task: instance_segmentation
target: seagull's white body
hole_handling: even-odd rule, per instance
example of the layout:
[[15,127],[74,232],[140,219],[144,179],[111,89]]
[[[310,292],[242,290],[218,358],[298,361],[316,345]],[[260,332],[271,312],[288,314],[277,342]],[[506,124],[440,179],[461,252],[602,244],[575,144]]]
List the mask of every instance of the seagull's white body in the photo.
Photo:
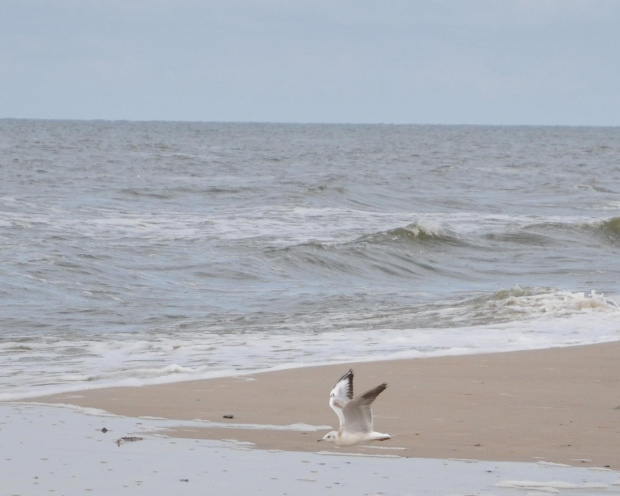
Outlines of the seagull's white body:
[[350,369],[337,383],[330,393],[329,404],[338,416],[340,423],[339,431],[331,431],[320,440],[334,441],[337,446],[350,446],[368,441],[392,439],[389,434],[380,433],[373,430],[373,419],[371,405],[378,395],[387,388],[387,383],[382,384],[353,399],[353,371]]

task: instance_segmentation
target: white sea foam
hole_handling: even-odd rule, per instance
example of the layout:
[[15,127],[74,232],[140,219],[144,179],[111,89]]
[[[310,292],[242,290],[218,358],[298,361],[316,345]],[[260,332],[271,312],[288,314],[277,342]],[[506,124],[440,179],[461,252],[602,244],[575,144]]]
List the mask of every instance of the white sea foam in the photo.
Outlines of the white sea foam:
[[520,481],[512,480],[497,482],[497,487],[505,488],[526,489],[549,492],[555,494],[564,489],[607,489],[609,484],[595,483],[574,483],[557,480],[547,481],[538,481],[524,480]]

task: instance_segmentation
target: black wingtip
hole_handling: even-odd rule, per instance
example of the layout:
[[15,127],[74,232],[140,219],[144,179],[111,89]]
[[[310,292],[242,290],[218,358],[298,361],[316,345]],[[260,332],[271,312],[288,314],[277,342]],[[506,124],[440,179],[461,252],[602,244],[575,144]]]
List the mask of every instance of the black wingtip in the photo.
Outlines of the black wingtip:
[[354,373],[352,368],[351,367],[337,382],[337,384],[343,381],[347,381],[348,385],[346,393],[349,399],[353,399],[354,394],[353,389],[353,381]]
[[351,368],[336,382],[339,382],[343,380],[348,378],[350,375],[351,379],[352,379],[354,375],[353,369]]

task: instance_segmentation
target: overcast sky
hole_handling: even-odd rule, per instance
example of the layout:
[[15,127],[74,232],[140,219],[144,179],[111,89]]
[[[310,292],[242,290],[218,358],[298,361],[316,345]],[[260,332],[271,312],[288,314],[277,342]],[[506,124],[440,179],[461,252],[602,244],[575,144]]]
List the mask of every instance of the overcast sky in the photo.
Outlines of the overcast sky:
[[18,118],[380,123],[588,125],[620,126],[620,0],[0,0],[0,117]]

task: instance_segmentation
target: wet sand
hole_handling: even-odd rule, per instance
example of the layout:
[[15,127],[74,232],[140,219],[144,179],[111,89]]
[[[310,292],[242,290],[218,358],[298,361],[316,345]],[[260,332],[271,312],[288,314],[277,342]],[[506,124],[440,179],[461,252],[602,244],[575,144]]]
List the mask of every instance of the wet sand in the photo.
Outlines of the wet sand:
[[[29,400],[44,403],[61,403],[95,408],[126,417],[159,417],[184,421],[197,419],[228,424],[226,428],[204,425],[181,426],[166,433],[172,436],[199,439],[231,439],[254,443],[257,448],[296,451],[316,451],[328,449],[342,453],[380,453],[411,457],[533,462],[542,461],[580,466],[608,467],[620,471],[620,343],[604,344],[542,350],[308,367],[228,378],[185,382],[152,386],[99,389],[51,396]],[[328,393],[337,380],[350,366],[355,372],[355,393],[359,394],[386,380],[389,388],[379,396],[374,406],[376,430],[391,433],[394,439],[367,447],[340,448],[316,441],[328,430],[313,430],[310,426],[337,426],[337,417],[328,405]],[[260,426],[287,426],[294,424],[309,424],[296,430],[264,429]]]
[[[328,452],[313,453],[256,449],[234,442],[163,437],[156,433],[170,421],[113,416],[72,408],[31,403],[0,403],[0,443],[3,455],[0,459],[0,483],[3,495],[28,495],[61,494],[65,496],[82,496],[89,494],[144,496],[203,496],[207,494],[224,494],[232,496],[254,494],[312,496],[317,494],[401,496],[410,494],[467,496],[476,495],[514,496],[520,494],[579,496],[620,496],[620,472],[587,467],[573,467],[559,464],[448,460],[377,455],[363,456],[345,455]],[[125,436],[132,436],[137,441],[118,443]]]

